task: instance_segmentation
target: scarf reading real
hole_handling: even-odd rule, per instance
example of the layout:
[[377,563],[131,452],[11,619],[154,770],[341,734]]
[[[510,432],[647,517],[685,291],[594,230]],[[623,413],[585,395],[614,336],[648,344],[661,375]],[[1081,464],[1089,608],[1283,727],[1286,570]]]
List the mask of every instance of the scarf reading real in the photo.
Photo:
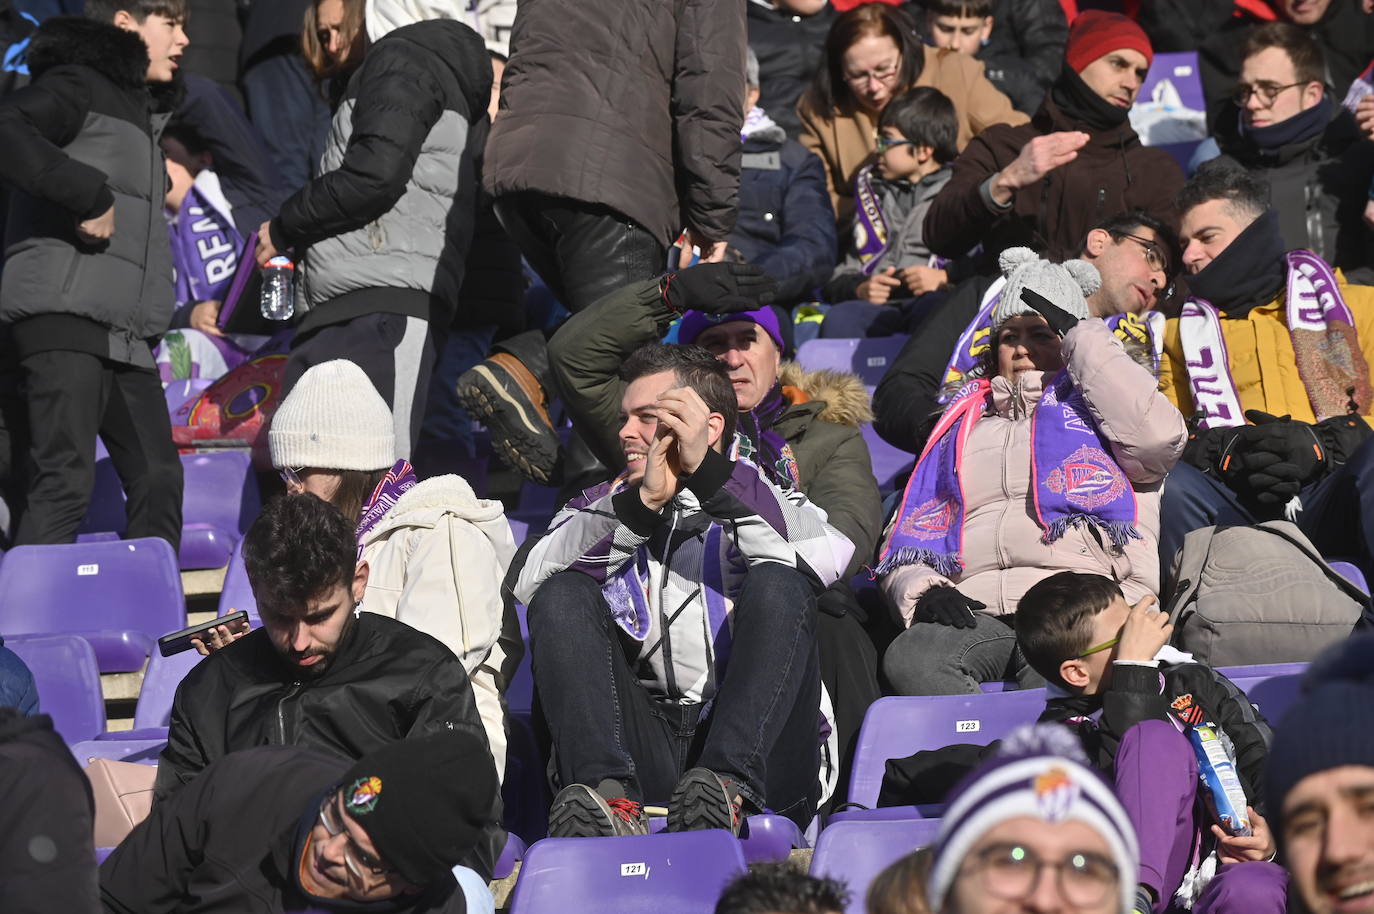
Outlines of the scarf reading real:
[[[1124,547],[1129,540],[1141,538],[1136,529],[1137,508],[1134,491],[1096,426],[1080,392],[1074,386],[1066,369],[1050,378],[1031,416],[1031,476],[1035,516],[1047,544],[1060,539],[1070,526],[1092,526],[1102,530],[1116,547]],[[966,445],[973,428],[987,410],[992,398],[991,382],[975,378],[958,392],[936,425],[912,473],[875,573],[881,575],[907,564],[925,564],[946,577],[962,572],[965,507],[962,470]]]
[[[1317,420],[1348,414],[1351,400],[1360,414],[1366,412],[1374,401],[1367,364],[1359,342],[1352,313],[1343,299],[1332,269],[1319,257],[1306,249],[1287,252],[1286,323],[1300,376]],[[1219,310],[1205,299],[1193,298],[1184,304],[1178,324],[1194,406],[1201,415],[1200,424],[1207,429],[1245,424],[1244,412],[1230,366]]]
[[[968,380],[976,376],[975,372],[992,342],[992,314],[1000,299],[1001,292],[1005,285],[1005,277],[999,277],[984,294],[978,314],[961,335],[947,365],[941,384],[942,392],[939,396],[940,405],[946,405]],[[1121,343],[1147,346],[1152,356],[1152,372],[1158,377],[1164,337],[1165,319],[1161,312],[1147,311],[1140,315],[1130,314],[1115,314],[1103,320]]]
[[362,510],[355,534],[358,542],[361,556],[361,544],[364,538],[370,531],[394,506],[404,493],[414,487],[418,481],[416,475],[408,461],[403,459],[397,461],[386,473],[379,482]]

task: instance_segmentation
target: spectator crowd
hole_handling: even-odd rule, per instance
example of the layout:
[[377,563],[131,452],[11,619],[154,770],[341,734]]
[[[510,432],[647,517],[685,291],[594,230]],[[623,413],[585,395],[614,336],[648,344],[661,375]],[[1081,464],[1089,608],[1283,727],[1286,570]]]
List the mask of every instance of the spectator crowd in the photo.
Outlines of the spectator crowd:
[[[1358,0],[0,0],[0,550],[64,550],[91,533],[98,481],[111,468],[122,490],[123,536],[184,550],[193,518],[194,486],[187,457],[226,449],[251,454],[254,503],[232,561],[251,585],[253,612],[195,633],[197,660],[177,685],[156,765],[121,768],[147,802],[97,863],[93,835],[110,810],[44,714],[44,692],[0,639],[0,909],[17,912],[484,911],[519,808],[536,807],[537,837],[596,839],[717,829],[748,838],[751,816],[777,815],[811,840],[850,806],[860,732],[876,701],[1043,689],[1043,709],[1001,739],[954,743],[887,760],[877,804],[896,817],[938,808],[938,830],[863,885],[757,865],[718,896],[721,914],[778,912],[1360,914],[1374,909],[1374,618],[1374,379],[1374,1]],[[1236,667],[1305,663],[1301,692],[1281,715],[1245,694]],[[534,699],[520,721],[510,698],[523,681]]]

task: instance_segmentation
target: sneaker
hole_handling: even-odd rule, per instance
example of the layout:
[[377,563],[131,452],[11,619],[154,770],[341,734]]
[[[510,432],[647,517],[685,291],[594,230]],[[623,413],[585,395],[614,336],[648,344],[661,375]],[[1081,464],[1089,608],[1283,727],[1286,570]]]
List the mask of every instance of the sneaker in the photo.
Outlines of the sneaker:
[[699,767],[690,769],[682,776],[674,790],[670,801],[666,829],[673,832],[712,829],[725,829],[735,836],[741,831],[743,796],[731,779],[723,777],[708,769]]
[[561,790],[554,800],[549,813],[549,837],[607,837],[648,834],[648,820],[641,803],[622,797],[607,799],[588,786],[581,784],[572,784]]
[[461,375],[456,386],[456,393],[463,406],[488,428],[494,446],[505,463],[535,483],[547,484],[551,481],[557,461],[560,441],[545,407],[545,396],[538,379],[515,356],[498,352]]

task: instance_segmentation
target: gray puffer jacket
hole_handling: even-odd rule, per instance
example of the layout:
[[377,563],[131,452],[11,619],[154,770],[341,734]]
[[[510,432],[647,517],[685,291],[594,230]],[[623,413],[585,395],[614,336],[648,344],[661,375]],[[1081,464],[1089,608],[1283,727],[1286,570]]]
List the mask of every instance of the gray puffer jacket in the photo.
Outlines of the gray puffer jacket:
[[291,197],[271,224],[272,241],[279,249],[308,248],[302,264],[302,285],[310,311],[301,326],[301,332],[375,312],[401,313],[447,324],[455,312],[473,229],[478,182],[477,165],[485,139],[491,79],[490,59],[478,34],[453,20],[430,20],[403,26],[376,39],[336,109],[318,177]]
[[[156,113],[146,81],[147,51],[139,35],[88,19],[59,17],[47,20],[33,37],[28,59],[33,83],[0,101],[0,178],[13,188],[6,225],[3,280],[0,284],[0,321],[14,325],[14,336],[21,355],[50,348],[57,337],[64,345],[124,363],[153,368],[150,346],[169,327],[174,305],[171,259],[162,209],[167,177],[157,140],[170,112]],[[108,241],[92,245],[77,239],[76,223],[102,214],[114,206],[114,233]]]

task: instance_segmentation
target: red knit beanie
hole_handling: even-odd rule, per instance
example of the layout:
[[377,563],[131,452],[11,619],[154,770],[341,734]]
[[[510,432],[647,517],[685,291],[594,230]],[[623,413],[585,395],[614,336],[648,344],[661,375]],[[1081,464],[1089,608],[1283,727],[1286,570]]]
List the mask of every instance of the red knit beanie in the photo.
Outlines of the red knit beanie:
[[1080,73],[1092,62],[1113,51],[1124,49],[1134,50],[1144,55],[1148,64],[1152,61],[1153,51],[1148,37],[1141,27],[1135,22],[1123,15],[1094,9],[1085,11],[1075,18],[1071,27],[1065,51],[1066,61],[1073,70]]

